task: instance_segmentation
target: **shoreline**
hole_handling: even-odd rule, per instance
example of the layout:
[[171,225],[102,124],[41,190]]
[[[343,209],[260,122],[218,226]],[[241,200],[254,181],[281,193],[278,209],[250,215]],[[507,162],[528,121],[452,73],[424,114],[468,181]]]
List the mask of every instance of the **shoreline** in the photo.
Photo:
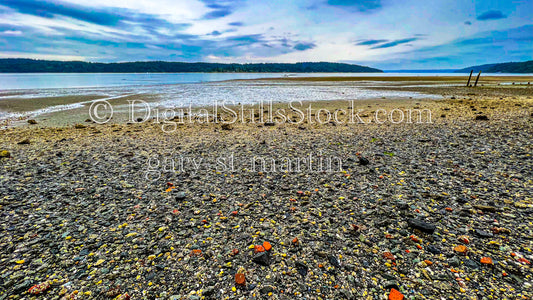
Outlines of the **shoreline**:
[[[6,218],[0,234],[0,266],[3,271],[1,295],[16,299],[27,298],[30,286],[50,284],[46,296],[52,298],[75,295],[86,298],[112,297],[127,294],[136,299],[199,299],[285,297],[336,299],[342,298],[387,297],[392,286],[406,296],[434,299],[444,295],[458,300],[469,294],[495,298],[532,297],[531,252],[533,204],[529,192],[532,182],[533,98],[528,88],[503,90],[504,98],[492,90],[500,88],[445,88],[449,94],[442,100],[404,99],[382,99],[355,101],[356,108],[370,113],[379,109],[431,109],[435,118],[433,123],[291,124],[237,123],[224,129],[222,124],[184,124],[168,134],[157,123],[86,125],[44,128],[40,124],[3,130],[0,151],[8,150],[10,158],[0,157],[0,206]],[[333,112],[352,105],[344,101],[319,101],[310,103]],[[343,169],[319,169],[321,160],[326,165],[329,158]],[[294,170],[295,162],[312,163],[312,169]],[[245,274],[246,286],[235,284],[235,273]],[[254,253],[267,240],[272,250]]]

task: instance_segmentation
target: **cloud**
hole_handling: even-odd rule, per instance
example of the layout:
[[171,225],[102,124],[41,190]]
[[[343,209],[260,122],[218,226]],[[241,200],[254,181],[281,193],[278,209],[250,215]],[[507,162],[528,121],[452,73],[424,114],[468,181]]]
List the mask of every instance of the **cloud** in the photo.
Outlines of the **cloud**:
[[364,40],[360,41],[355,45],[372,45],[384,43],[389,41],[388,40],[380,39],[379,40],[373,39],[367,39],[369,40]]
[[71,4],[58,1],[59,2],[53,3],[44,1],[22,0],[3,0],[1,4],[22,13],[48,18],[53,18],[57,15],[64,16],[79,20],[101,25],[114,25],[122,18],[115,12],[90,8],[79,5]]
[[533,24],[499,31],[487,31],[478,33],[465,38],[457,39],[440,45],[424,47],[422,48],[398,53],[389,59],[370,62],[366,63],[378,68],[387,70],[396,69],[427,69],[428,67],[437,69],[441,68],[446,69],[463,68],[467,66],[513,61],[522,61],[531,60],[531,53],[533,53]]
[[302,42],[298,43],[292,48],[299,51],[304,51],[310,49],[312,49],[316,47],[316,44],[315,44],[311,42],[308,43]]
[[0,35],[9,36],[19,36],[23,34],[23,32],[19,30],[7,30],[0,32]]
[[502,11],[490,10],[478,16],[477,19],[478,20],[484,21],[489,20],[493,20],[506,18],[508,17],[501,12]]
[[414,41],[418,40],[418,38],[405,38],[407,39],[402,39],[396,40],[389,42],[377,45],[378,46],[371,47],[371,49],[378,49],[394,47],[402,44],[406,44],[411,42]]
[[229,23],[228,24],[228,25],[233,26],[244,26],[244,23],[242,22],[231,22]]
[[202,18],[207,20],[214,19],[222,18],[231,14],[238,8],[242,6],[243,2],[240,0],[200,0],[205,3],[208,8],[214,9],[214,10],[204,15]]
[[359,12],[364,12],[374,10],[381,8],[381,0],[327,0],[327,4],[331,6],[343,7],[347,9],[361,11]]
[[231,14],[232,12],[232,10],[228,9],[217,9],[213,11],[208,13],[203,16],[203,19],[215,19],[224,17]]

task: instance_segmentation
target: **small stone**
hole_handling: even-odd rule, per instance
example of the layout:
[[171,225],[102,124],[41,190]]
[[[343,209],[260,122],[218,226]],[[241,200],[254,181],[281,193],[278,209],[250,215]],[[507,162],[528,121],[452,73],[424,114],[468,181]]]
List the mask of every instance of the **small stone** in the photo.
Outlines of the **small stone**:
[[480,262],[483,264],[488,265],[492,265],[493,263],[492,259],[489,257],[484,257],[482,258],[481,258]]
[[30,144],[30,140],[29,139],[25,139],[21,141],[16,144],[22,145],[25,145]]
[[222,130],[233,130],[233,128],[232,124],[228,123],[226,124],[222,124],[222,127],[221,125]]
[[489,238],[493,237],[493,234],[492,233],[477,229],[476,228],[475,232],[478,237],[485,238]]
[[33,119],[29,119],[27,122],[32,125],[38,124],[37,123],[37,121]]
[[306,276],[308,272],[308,268],[307,267],[304,263],[298,262],[296,262],[295,265],[299,273],[302,277],[304,277]]
[[434,225],[418,219],[415,219],[411,218],[413,219],[408,219],[408,222],[409,226],[415,229],[417,229],[423,232],[431,234],[435,231],[436,227],[435,225]]
[[455,247],[454,246],[454,251],[461,254],[466,254],[467,250],[467,247],[463,245],[459,245]]
[[275,126],[275,123],[273,122],[266,122],[265,121],[264,126]]
[[365,166],[369,164],[370,163],[368,159],[362,156],[360,156],[359,159],[359,165],[361,165]]
[[491,212],[496,212],[497,208],[493,206],[483,205],[473,205],[474,208],[484,211]]
[[483,115],[479,115],[475,117],[475,119],[476,121],[481,120],[489,120],[487,116]]
[[397,290],[393,288],[390,291],[388,299],[391,300],[403,300],[404,298],[403,294],[401,293]]
[[78,129],[82,129],[88,127],[86,125],[80,124],[75,124],[74,128]]
[[186,193],[184,192],[178,192],[176,195],[176,199],[179,200],[184,200],[186,197]]
[[429,245],[427,248],[428,251],[433,254],[440,254],[441,252],[441,250],[435,246],[433,245]]
[[9,158],[11,157],[11,153],[9,151],[5,150],[0,150],[0,158]]
[[253,262],[263,266],[269,266],[270,264],[270,252],[266,252],[260,252],[255,255],[252,260]]

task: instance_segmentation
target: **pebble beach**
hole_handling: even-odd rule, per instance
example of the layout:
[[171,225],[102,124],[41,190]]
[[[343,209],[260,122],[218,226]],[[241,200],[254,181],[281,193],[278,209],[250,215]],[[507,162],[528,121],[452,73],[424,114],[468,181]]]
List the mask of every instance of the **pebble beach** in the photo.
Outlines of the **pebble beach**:
[[[453,86],[421,86],[418,79],[411,85],[405,82],[375,89],[402,90],[443,97],[422,99],[370,99],[358,101],[313,101],[314,107],[343,113],[360,108],[362,123],[285,123],[245,122],[225,126],[215,122],[186,123],[167,133],[151,119],[141,123],[111,122],[102,125],[84,121],[63,126],[42,126],[41,121],[0,131],[0,299],[424,299],[531,299],[533,295],[533,160],[533,89],[530,85],[502,86],[489,79],[477,88]],[[376,110],[431,110],[431,123],[375,122]],[[294,162],[304,162],[298,169]]]

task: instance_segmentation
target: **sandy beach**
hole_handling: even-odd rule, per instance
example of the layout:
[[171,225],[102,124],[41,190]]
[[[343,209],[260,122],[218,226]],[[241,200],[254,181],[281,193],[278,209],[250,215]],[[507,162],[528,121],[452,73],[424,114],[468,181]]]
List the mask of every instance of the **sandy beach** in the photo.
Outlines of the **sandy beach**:
[[[382,85],[371,89],[411,91],[429,96],[421,99],[376,99],[302,102],[301,111],[312,105],[313,111],[304,117],[285,103],[275,103],[272,108],[247,107],[255,110],[230,126],[213,122],[213,115],[204,122],[186,122],[175,126],[144,119],[139,125],[118,117],[105,124],[90,123],[87,104],[70,118],[62,111],[61,123],[48,122],[53,116],[44,116],[34,125],[26,124],[0,131],[0,209],[2,216],[0,243],[0,299],[103,299],[108,298],[157,299],[388,299],[392,287],[410,299],[532,299],[533,228],[533,163],[531,159],[533,134],[533,89],[531,77],[484,77],[475,89],[456,85],[466,78],[387,78],[345,78],[284,78],[277,81],[387,81]],[[260,116],[282,109],[286,118],[265,122]],[[407,122],[407,115],[411,112],[431,111],[430,119],[423,113],[421,122]],[[34,286],[47,289],[45,296],[29,294]],[[342,122],[327,119],[321,111],[335,114]],[[222,111],[218,117],[229,119],[232,114]],[[55,105],[75,100],[56,99]]]

